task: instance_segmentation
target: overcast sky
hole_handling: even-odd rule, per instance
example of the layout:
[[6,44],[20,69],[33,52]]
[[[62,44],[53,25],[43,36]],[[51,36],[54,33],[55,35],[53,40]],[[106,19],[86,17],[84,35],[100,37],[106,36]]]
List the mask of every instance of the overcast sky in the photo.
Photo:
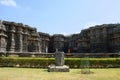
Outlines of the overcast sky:
[[32,27],[36,27],[39,32],[43,32],[51,34],[60,33],[67,35],[68,34],[78,33],[83,29],[87,28],[91,26],[99,24],[118,23],[120,22],[120,0],[0,0],[0,19],[3,20],[12,21],[20,23],[26,24]]

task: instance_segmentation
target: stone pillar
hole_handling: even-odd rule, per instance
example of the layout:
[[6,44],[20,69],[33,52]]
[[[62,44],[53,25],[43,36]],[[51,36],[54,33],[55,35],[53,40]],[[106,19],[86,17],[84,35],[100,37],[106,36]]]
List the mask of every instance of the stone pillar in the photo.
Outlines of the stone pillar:
[[46,45],[46,53],[48,53],[48,47]]
[[5,34],[6,29],[4,25],[3,26],[2,21],[0,21],[0,52],[6,52],[6,38],[7,36]]
[[40,46],[40,42],[39,37],[40,39],[39,33],[36,33],[36,52],[41,52]]
[[55,55],[55,60],[56,66],[63,66],[64,64],[64,52],[57,52]]
[[25,27],[25,29],[23,29],[23,37],[22,35],[23,39],[22,37],[23,41],[22,45],[23,47],[23,52],[28,52],[28,31]]
[[9,34],[9,38],[8,47],[8,51],[13,52],[15,51],[15,43],[14,36],[15,30],[15,26],[13,24],[9,27],[11,27]]
[[29,37],[29,44],[28,48],[29,46],[29,51],[32,52],[40,52],[40,44],[39,35],[34,29]]
[[17,30],[16,39],[16,51],[18,52],[22,52],[22,47],[23,49],[22,42],[22,27],[21,26],[17,26]]
[[38,52],[42,53],[41,52],[41,50],[40,41],[39,39],[38,46]]

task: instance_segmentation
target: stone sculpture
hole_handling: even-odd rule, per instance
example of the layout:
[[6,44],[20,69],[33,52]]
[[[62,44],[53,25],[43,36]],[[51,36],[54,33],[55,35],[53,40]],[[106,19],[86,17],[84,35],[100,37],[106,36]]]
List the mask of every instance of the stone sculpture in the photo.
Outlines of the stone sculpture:
[[48,66],[48,72],[69,72],[69,67],[65,65],[64,64],[64,52],[57,52],[55,58],[55,65],[52,65]]

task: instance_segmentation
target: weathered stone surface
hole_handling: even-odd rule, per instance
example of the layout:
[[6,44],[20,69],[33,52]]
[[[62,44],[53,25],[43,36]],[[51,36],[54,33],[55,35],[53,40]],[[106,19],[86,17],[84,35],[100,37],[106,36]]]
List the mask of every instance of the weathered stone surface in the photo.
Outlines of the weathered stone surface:
[[1,48],[0,46],[0,51],[5,52],[32,52],[47,53],[47,52],[51,53],[55,53],[56,51],[56,50],[65,52],[66,53],[103,53],[107,53],[120,52],[120,24],[109,24],[97,25],[93,27],[91,27],[87,29],[82,30],[81,32],[77,34],[73,34],[68,36],[65,36],[61,34],[56,34],[52,35],[46,34],[48,33],[37,32],[36,28],[33,28],[27,25],[21,24],[23,23],[18,23],[6,21],[2,21],[0,20],[0,42]]
[[46,53],[50,52],[48,51],[49,47],[49,45],[52,45],[48,43],[50,42],[50,35],[46,33],[39,32],[40,40],[41,47],[40,45],[41,52]]
[[63,66],[64,64],[64,52],[56,52],[55,56],[55,60],[56,66]]
[[[2,25],[6,26],[5,27],[4,30],[3,35],[6,35],[7,38],[4,39],[6,40],[2,43],[6,43],[6,47],[4,51],[13,52],[41,52],[40,49],[40,38],[38,33],[35,28],[31,28],[31,27],[27,25],[23,25],[22,23],[17,23],[13,22],[3,21]],[[2,49],[1,47],[0,49]]]
[[53,46],[51,47],[53,47],[53,51],[56,52],[56,50],[59,51],[64,51],[64,44],[65,42],[64,37],[65,39],[64,35],[60,34],[56,34],[52,36],[53,43],[52,41]]
[[7,37],[5,33],[6,30],[4,24],[3,26],[2,21],[0,21],[0,52],[6,52],[6,39]]
[[69,72],[69,67],[65,65],[64,64],[64,52],[56,52],[55,58],[55,62],[56,64],[55,65],[51,65],[48,67],[48,71],[51,72]]
[[48,72],[69,72],[69,67],[65,65],[61,66],[58,66],[52,65],[48,67]]

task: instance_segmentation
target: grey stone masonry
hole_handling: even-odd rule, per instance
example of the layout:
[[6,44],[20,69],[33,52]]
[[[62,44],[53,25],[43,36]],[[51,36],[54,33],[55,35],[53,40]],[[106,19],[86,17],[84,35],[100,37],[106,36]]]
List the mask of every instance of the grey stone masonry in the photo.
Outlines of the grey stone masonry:
[[9,39],[8,44],[8,51],[13,52],[15,52],[15,23],[13,23],[9,24],[13,26],[9,27],[10,31],[9,29],[8,37],[8,41]]
[[64,64],[64,52],[56,52],[55,56],[55,60],[56,66],[63,66]]
[[9,52],[7,53],[15,52],[19,53],[30,52],[47,53],[54,53],[57,51],[62,51],[66,53],[116,53],[120,52],[120,25],[119,23],[115,24],[106,24],[93,26],[86,29],[83,29],[80,33],[68,35],[66,36],[62,34],[57,34],[49,35],[48,33],[38,32],[36,28],[31,27],[31,26],[20,23],[5,21],[0,20],[0,52]]
[[16,52],[22,52],[22,47],[23,49],[22,42],[23,42],[22,35],[23,31],[22,33],[22,27],[21,26],[17,26],[17,30],[16,35],[17,36],[16,41]]
[[7,37],[5,33],[6,30],[4,24],[3,26],[2,21],[0,21],[0,52],[6,52],[6,39]]
[[51,65],[53,66],[49,66],[48,71],[49,72],[69,72],[69,67],[65,65],[63,66],[59,66]]

